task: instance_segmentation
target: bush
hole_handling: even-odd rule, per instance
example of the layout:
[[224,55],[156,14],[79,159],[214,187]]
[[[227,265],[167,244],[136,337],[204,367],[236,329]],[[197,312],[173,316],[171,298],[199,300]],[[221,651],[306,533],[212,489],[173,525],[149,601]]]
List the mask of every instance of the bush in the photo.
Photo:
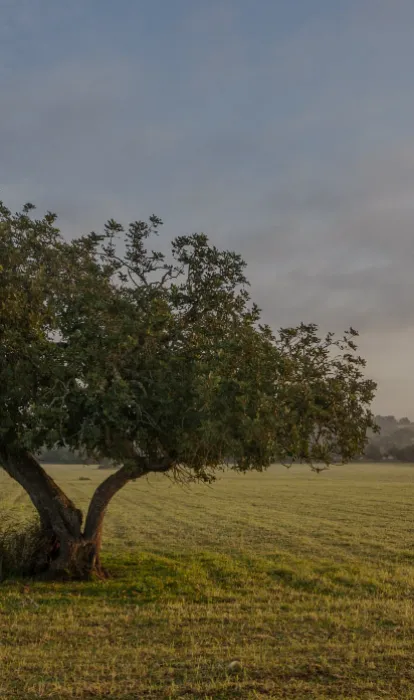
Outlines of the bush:
[[34,573],[39,570],[43,558],[46,564],[45,554],[48,550],[46,536],[42,529],[38,520],[34,520],[26,523],[16,523],[11,520],[7,521],[3,520],[0,527],[0,582],[8,578],[17,577]]

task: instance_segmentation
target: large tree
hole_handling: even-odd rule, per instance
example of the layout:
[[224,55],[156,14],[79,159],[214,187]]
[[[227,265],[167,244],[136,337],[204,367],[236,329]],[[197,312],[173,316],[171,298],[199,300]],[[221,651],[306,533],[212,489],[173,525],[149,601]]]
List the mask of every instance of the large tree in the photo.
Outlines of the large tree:
[[[68,242],[59,234],[53,213],[36,220],[29,204],[17,215],[0,205],[0,461],[1,467],[26,490],[37,511],[47,544],[38,566],[55,575],[64,570],[77,577],[101,572],[100,555],[103,518],[112,497],[129,482],[152,472],[167,473],[174,478],[211,481],[224,464],[237,471],[263,470],[273,462],[303,461],[317,469],[339,459],[346,461],[364,450],[367,429],[375,425],[370,408],[376,385],[364,376],[365,361],[356,354],[353,329],[337,340],[332,334],[319,338],[316,325],[302,325],[275,333],[260,321],[260,310],[250,302],[244,262],[238,254],[216,249],[203,234],[181,236],[173,240],[169,257],[147,248],[147,240],[155,236],[162,222],[156,217],[132,223],[127,230],[111,219],[101,235],[94,233]],[[108,458],[120,467],[99,485],[92,499],[85,518],[40,464],[37,456],[42,448],[63,445],[88,457]]]

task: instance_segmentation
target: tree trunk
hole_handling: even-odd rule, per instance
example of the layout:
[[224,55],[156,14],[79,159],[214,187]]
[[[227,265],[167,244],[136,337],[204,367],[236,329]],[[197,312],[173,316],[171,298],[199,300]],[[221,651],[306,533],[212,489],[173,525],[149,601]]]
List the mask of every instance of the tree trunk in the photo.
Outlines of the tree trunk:
[[0,457],[1,465],[10,476],[21,485],[28,494],[40,517],[42,523],[45,527],[51,526],[56,535],[69,535],[75,538],[80,536],[82,523],[82,514],[49,475],[45,471],[39,463],[29,452],[16,448],[6,448],[0,447]]
[[78,539],[71,538],[67,538],[59,542],[59,548],[57,557],[49,561],[46,570],[41,573],[47,578],[52,580],[57,579],[88,580],[94,577],[102,578],[106,577],[106,572],[102,569],[97,552],[97,547],[94,542],[86,540],[82,533]]
[[36,574],[49,574],[53,576],[67,575],[82,578],[91,574],[94,567],[93,544],[85,542],[82,530],[82,514],[31,454],[25,450],[14,447],[8,448],[1,446],[0,451],[0,459],[1,465],[11,478],[18,482],[28,494],[39,515],[42,533],[40,542],[33,554],[34,560],[27,563],[27,573]]
[[94,543],[95,547],[96,566],[102,571],[100,563],[100,554],[102,538],[103,521],[109,504],[112,499],[116,494],[120,490],[130,481],[139,477],[146,473],[145,469],[140,468],[134,471],[127,467],[123,467],[112,474],[103,482],[98,486],[94,494],[89,507],[86,519],[84,533],[85,540]]
[[167,472],[172,462],[166,458],[149,466],[145,459],[136,455],[135,462],[121,468],[112,474],[98,486],[92,498],[88,511],[84,531],[82,531],[82,514],[32,455],[27,450],[0,446],[0,463],[10,477],[19,483],[28,494],[39,515],[42,532],[42,539],[28,573],[34,575],[41,574],[53,578],[68,577],[78,579],[88,579],[95,575],[103,578],[106,574],[101,565],[100,556],[103,523],[107,508],[113,496],[129,482],[151,472]]
[[89,507],[85,523],[84,534],[86,541],[93,542],[96,548],[96,560],[99,568],[99,559],[102,537],[102,531],[104,518],[109,504],[118,491],[122,489],[128,482],[139,478],[152,472],[163,473],[167,472],[172,466],[172,460],[167,457],[162,459],[154,460],[150,463],[143,458],[135,455],[135,465],[124,466],[110,476],[98,486],[94,494]]

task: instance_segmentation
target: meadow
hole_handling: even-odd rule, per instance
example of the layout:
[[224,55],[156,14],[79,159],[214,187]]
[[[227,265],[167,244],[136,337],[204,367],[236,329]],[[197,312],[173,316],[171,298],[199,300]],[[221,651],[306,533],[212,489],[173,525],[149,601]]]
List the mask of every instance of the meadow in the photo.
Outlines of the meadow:
[[[0,583],[0,697],[15,700],[41,698],[114,698],[118,700],[154,698],[257,698],[365,700],[414,698],[414,466],[397,464],[336,466],[318,475],[299,465],[288,471],[278,465],[263,474],[234,475],[226,472],[213,487],[198,485],[184,488],[157,476],[128,485],[112,502],[106,521],[104,537],[104,563],[113,574],[109,581],[85,583],[47,583],[15,580]],[[92,467],[47,467],[78,505],[85,508],[95,485],[107,474]],[[0,470],[0,512],[24,521],[32,512],[27,496]],[[228,668],[233,659],[241,663],[235,672]]]

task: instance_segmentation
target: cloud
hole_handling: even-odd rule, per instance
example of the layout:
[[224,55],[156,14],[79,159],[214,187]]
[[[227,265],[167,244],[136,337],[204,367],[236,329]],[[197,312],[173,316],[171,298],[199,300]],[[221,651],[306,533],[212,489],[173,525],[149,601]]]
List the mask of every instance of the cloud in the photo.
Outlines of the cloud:
[[[370,364],[387,391],[379,403],[387,411],[409,413],[414,389],[410,356],[414,326],[413,223],[414,150],[412,146],[414,101],[408,68],[414,57],[411,35],[414,5],[404,0],[351,0],[347,3],[265,2],[260,5],[249,0],[197,4],[179,0],[173,6],[159,0],[139,7],[121,0],[115,15],[106,1],[59,3],[49,0],[0,0],[0,86],[3,97],[0,109],[0,197],[14,209],[27,200],[58,212],[66,236],[99,227],[111,216],[126,222],[155,212],[167,221],[160,245],[176,234],[203,229],[216,244],[240,250],[247,259],[253,294],[263,308],[266,319],[277,326],[313,320],[325,328],[359,327]],[[399,349],[398,370],[389,365],[394,340]]]

